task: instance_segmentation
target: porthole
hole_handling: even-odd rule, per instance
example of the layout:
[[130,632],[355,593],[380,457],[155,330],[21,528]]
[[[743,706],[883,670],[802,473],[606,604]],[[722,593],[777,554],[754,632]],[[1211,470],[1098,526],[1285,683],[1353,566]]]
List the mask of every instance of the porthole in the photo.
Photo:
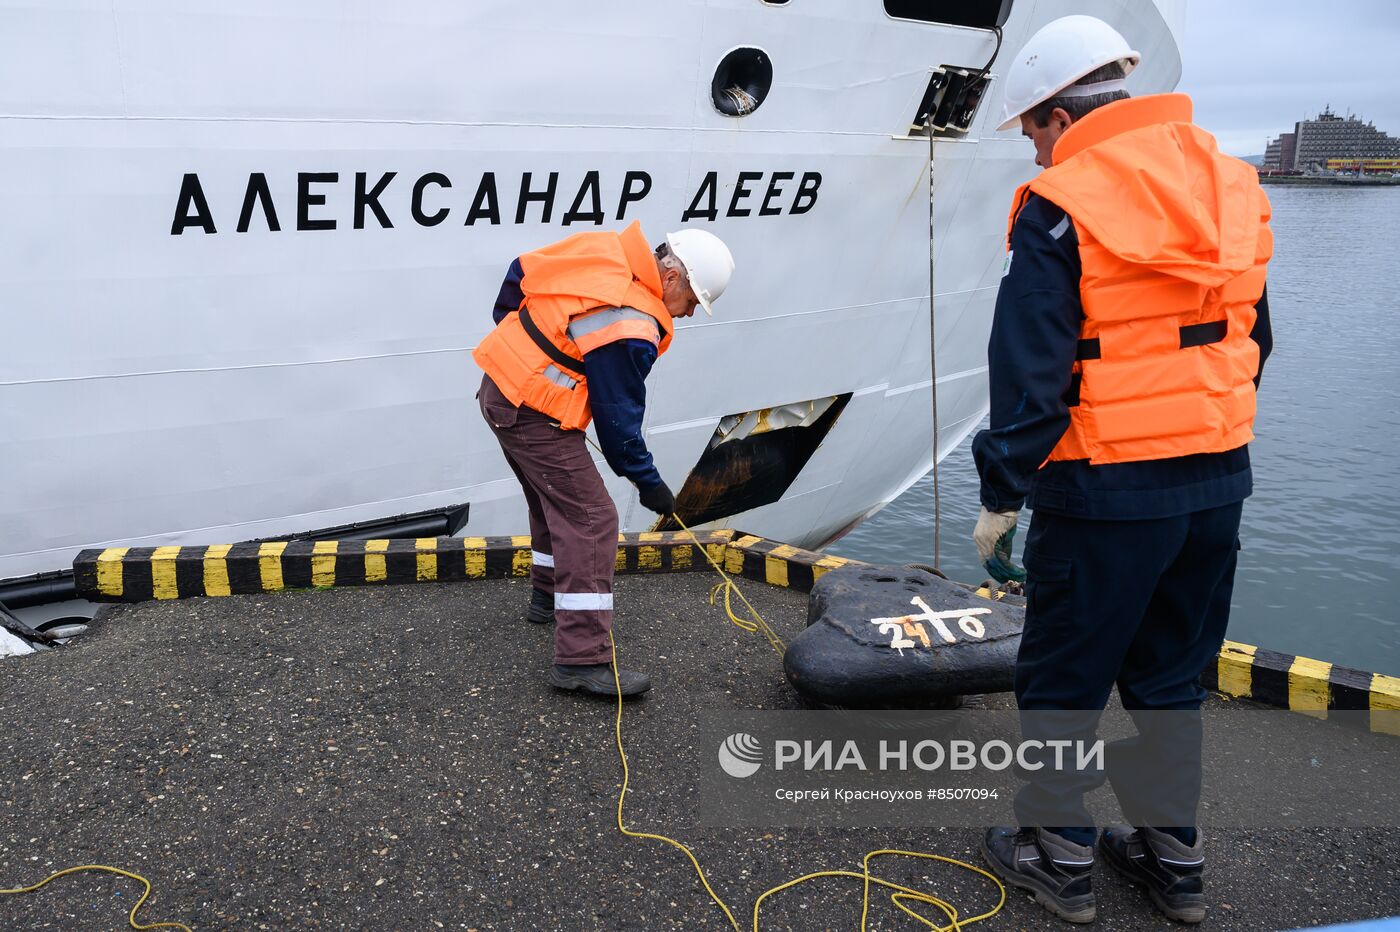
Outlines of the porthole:
[[772,86],[773,74],[772,62],[765,51],[756,48],[742,47],[728,52],[717,66],[711,85],[712,103],[719,112],[728,116],[741,117],[754,112],[765,100]]

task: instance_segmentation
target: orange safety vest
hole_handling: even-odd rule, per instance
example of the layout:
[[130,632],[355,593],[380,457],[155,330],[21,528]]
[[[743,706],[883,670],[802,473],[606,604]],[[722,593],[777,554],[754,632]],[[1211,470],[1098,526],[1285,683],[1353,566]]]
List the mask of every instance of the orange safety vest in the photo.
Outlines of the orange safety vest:
[[675,327],[662,297],[662,285],[656,261],[637,221],[621,232],[583,232],[521,256],[523,302],[518,311],[508,314],[473,351],[473,358],[512,404],[527,406],[557,420],[564,430],[582,430],[592,420],[582,356],[597,347],[623,339],[643,339],[657,346],[658,357],[669,348]]
[[1017,191],[1008,225],[1008,235],[1030,191],[1045,197],[1068,213],[1079,239],[1083,320],[1069,394],[1071,424],[1048,458],[1052,460],[1088,459],[1092,465],[1159,459],[1230,450],[1251,441],[1256,406],[1253,380],[1259,371],[1258,346],[1250,337],[1272,250],[1271,209],[1252,166],[1219,152],[1214,137],[1191,123],[1191,100],[1184,94],[1163,94],[1117,101],[1090,112],[1069,127],[1054,146],[1053,165]]

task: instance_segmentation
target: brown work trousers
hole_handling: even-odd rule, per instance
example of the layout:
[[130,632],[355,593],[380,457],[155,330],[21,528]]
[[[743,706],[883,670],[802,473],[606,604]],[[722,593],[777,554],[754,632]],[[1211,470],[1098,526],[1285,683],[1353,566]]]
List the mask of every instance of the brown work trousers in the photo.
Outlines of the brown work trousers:
[[507,461],[520,482],[528,505],[533,563],[532,586],[554,596],[555,634],[555,664],[597,664],[611,661],[612,585],[618,542],[617,511],[587,450],[584,431],[560,429],[554,420],[529,407],[512,405],[488,375],[484,377],[477,397],[483,414],[498,440]]

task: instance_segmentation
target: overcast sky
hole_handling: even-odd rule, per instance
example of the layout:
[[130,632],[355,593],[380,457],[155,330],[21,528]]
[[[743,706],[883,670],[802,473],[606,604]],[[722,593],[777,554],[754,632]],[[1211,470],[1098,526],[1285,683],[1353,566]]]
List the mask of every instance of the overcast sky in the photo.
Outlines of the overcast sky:
[[1223,151],[1237,155],[1262,154],[1267,140],[1292,129],[1294,121],[1313,116],[1328,103],[1338,113],[1352,112],[1393,136],[1400,136],[1400,0],[1187,0],[1182,77],[1178,89],[1194,97],[1196,122],[1217,136]]

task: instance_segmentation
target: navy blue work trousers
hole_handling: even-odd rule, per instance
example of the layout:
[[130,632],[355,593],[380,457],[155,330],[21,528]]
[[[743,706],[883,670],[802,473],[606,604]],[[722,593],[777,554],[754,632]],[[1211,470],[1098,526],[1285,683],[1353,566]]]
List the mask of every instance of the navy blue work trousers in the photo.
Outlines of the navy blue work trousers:
[[[1030,524],[1023,558],[1028,575],[1026,621],[1015,672],[1015,691],[1026,738],[1087,738],[1085,724],[1097,725],[1097,717],[1081,713],[1102,711],[1115,684],[1128,712],[1179,712],[1175,715],[1133,715],[1140,737],[1108,746],[1107,771],[1125,816],[1136,825],[1175,826],[1192,824],[1180,818],[1162,821],[1161,799],[1171,797],[1173,813],[1195,812],[1200,786],[1200,705],[1206,695],[1198,677],[1218,653],[1226,633],[1236,564],[1242,502],[1176,516],[1149,520],[1088,520],[1035,511]],[[1017,794],[1016,811],[1023,825],[1092,826],[1082,794],[1103,780],[1102,774],[1041,772]],[[1158,782],[1145,789],[1132,774],[1154,774]]]

